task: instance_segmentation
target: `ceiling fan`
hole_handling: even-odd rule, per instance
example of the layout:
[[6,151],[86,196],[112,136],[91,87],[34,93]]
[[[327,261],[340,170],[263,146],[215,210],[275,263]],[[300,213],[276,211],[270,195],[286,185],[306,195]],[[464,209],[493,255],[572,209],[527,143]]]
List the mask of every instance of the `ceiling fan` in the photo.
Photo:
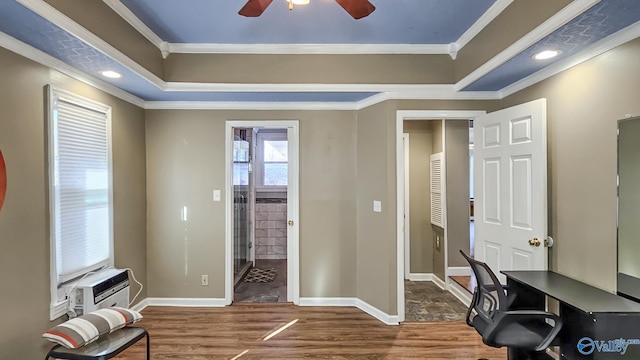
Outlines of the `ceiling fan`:
[[[375,10],[375,6],[367,0],[334,0],[340,5],[355,19],[360,19],[369,15]],[[257,17],[261,15],[272,2],[274,0],[248,0],[242,9],[237,13],[247,17]],[[288,0],[291,4],[291,0]]]

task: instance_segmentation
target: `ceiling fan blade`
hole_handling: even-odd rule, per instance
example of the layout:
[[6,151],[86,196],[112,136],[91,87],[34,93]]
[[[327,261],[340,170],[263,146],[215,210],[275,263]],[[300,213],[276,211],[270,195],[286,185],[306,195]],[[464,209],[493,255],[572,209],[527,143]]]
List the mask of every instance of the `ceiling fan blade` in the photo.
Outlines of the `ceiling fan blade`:
[[274,0],[248,0],[244,7],[237,13],[243,16],[250,17],[257,17],[261,15],[272,2]]
[[377,8],[367,0],[335,0],[338,4],[342,6],[354,19],[359,19],[367,16],[371,14]]

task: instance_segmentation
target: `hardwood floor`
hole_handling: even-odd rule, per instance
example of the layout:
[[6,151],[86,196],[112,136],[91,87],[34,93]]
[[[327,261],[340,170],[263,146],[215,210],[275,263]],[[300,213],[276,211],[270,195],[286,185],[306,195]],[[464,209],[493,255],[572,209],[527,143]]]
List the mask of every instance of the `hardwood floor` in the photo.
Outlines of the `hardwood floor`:
[[[151,337],[151,356],[152,360],[267,359],[418,359],[443,360],[460,359],[469,360],[486,359],[491,360],[506,359],[506,351],[485,346],[478,335],[462,321],[439,323],[408,323],[397,326],[387,326],[358,309],[349,307],[299,307],[288,304],[269,303],[265,304],[238,304],[224,308],[185,308],[151,307],[143,310],[144,319],[138,324],[148,329]],[[118,356],[117,360],[143,360],[145,348],[144,339]],[[277,330],[295,321],[292,325],[276,335],[271,335]]]
[[474,290],[477,285],[475,276],[450,276],[450,278],[464,288],[470,293],[473,294]]

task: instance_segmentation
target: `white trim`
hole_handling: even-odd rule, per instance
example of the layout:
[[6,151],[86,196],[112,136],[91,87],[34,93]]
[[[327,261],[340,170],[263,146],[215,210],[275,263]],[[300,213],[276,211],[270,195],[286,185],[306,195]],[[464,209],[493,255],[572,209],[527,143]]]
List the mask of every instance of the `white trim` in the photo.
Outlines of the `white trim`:
[[[128,8],[122,4],[120,0],[102,0],[108,6],[128,23],[144,37],[161,51],[165,48],[167,48],[167,43],[164,41],[148,27]],[[163,51],[163,57],[166,58],[166,57]],[[166,54],[169,54],[167,50]]]
[[145,299],[147,302],[146,306],[159,306],[182,307],[223,307],[227,305],[225,298],[180,298],[158,297],[156,298],[149,298]]
[[400,322],[404,320],[404,314],[402,315],[402,319],[397,315],[390,315],[360,299],[356,299],[355,304],[356,307],[379,320],[388,325],[399,325]]
[[458,299],[461,303],[468,307],[471,303],[472,299],[472,294],[465,289],[454,281],[449,281],[448,288],[448,292]]
[[347,111],[354,110],[358,110],[357,103],[353,102],[243,102],[239,101],[235,102],[199,101],[147,101],[144,105],[144,109],[170,109],[199,110],[343,110]]
[[557,74],[624,44],[639,37],[640,37],[640,22],[637,22],[587,47],[578,53],[574,55],[548,66],[535,73],[524,78],[500,90],[500,98],[504,98]]
[[450,51],[449,44],[319,44],[235,44],[213,43],[168,43],[168,49],[170,53],[205,54],[420,54],[424,55],[435,54],[449,54]]
[[131,307],[131,309],[136,311],[140,312],[149,306],[149,300],[150,299],[146,298],[137,303],[137,304]]
[[401,321],[397,315],[390,315],[360,299],[351,297],[309,297],[305,298],[300,298],[299,306],[324,306],[347,307],[356,307],[362,311],[374,317],[387,325],[398,325]]
[[296,120],[279,122],[287,125],[288,159],[287,211],[288,220],[293,221],[293,225],[288,224],[287,229],[287,301],[293,302],[297,306],[300,301],[300,261],[299,230],[300,226],[299,217],[299,122]]
[[301,297],[299,302],[299,306],[320,306],[343,307],[356,307],[356,298],[350,297]]
[[[404,221],[404,167],[402,143],[403,123],[406,120],[442,119],[458,119],[465,120],[472,119],[478,116],[486,114],[486,111],[464,110],[397,110],[396,115],[396,213],[397,253],[397,305],[398,319],[400,322],[404,321],[405,304],[404,285],[404,231],[401,225]],[[437,284],[439,279],[443,286],[445,286],[444,282],[433,275],[433,282]]]
[[[447,156],[446,125],[446,119],[441,119],[442,129],[441,135],[442,137],[441,141],[442,147],[442,165],[441,169],[442,183],[442,191],[441,195],[442,199],[442,206],[443,240],[441,243],[441,247],[444,255],[444,275],[446,281],[447,274],[446,272],[448,268],[448,209],[447,202],[448,198],[447,193]],[[433,277],[437,279],[437,276]],[[446,289],[446,283],[445,285],[445,291]]]
[[288,194],[287,204],[288,210],[292,208],[292,214],[287,214],[294,223],[294,229],[288,226],[287,247],[287,300],[297,305],[300,301],[300,274],[299,233],[299,186],[298,182],[299,162],[298,158],[299,120],[270,120],[266,121],[254,120],[226,120],[225,125],[225,300],[227,305],[231,304],[233,300],[233,217],[233,195],[232,191],[233,183],[232,174],[233,164],[232,160],[233,150],[233,128],[239,127],[250,128],[281,128],[293,129],[288,134],[289,149],[294,149],[292,157],[290,154],[289,161],[290,168],[294,173],[294,181],[287,186]]
[[88,44],[96,50],[101,52],[115,61],[131,70],[162,90],[165,82],[157,76],[118,50],[96,35],[86,29],[50,5],[44,1],[40,0],[16,0],[16,1],[47,20],[58,26],[80,40]]
[[447,277],[454,276],[469,276],[471,275],[471,271],[470,267],[466,266],[462,267],[448,267],[447,270],[446,275]]
[[512,0],[497,0],[471,27],[466,30],[464,34],[454,43],[458,50],[463,48],[465,46],[492,21],[514,1]]
[[409,188],[410,180],[409,172],[410,168],[410,148],[409,144],[410,138],[409,133],[403,133],[402,138],[403,136],[404,172],[405,172],[404,183],[404,221],[403,225],[404,229],[405,251],[404,257],[405,265],[405,279],[410,278],[410,244],[411,246],[410,237],[410,192]]
[[[145,101],[106,82],[84,73],[49,55],[23,42],[12,37],[4,32],[0,32],[0,46],[28,59],[57,71],[97,89],[105,92],[127,102],[140,107],[144,107]],[[53,84],[56,85],[54,80]]]
[[575,0],[530,32],[516,41],[510,46],[476,69],[457,83],[455,85],[456,90],[460,90],[465,88],[470,85],[513,57],[525,50],[588,9],[599,2],[601,0]]
[[447,284],[441,279],[436,275],[434,273],[431,281],[442,290],[447,290]]
[[409,276],[408,280],[416,282],[421,281],[432,281],[434,275],[431,273],[410,273]]

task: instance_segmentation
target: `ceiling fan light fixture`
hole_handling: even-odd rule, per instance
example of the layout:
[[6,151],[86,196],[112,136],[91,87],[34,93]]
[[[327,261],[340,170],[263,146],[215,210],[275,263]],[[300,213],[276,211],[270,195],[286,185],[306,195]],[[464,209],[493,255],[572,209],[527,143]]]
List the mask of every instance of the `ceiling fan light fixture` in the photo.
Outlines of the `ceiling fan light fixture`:
[[304,5],[309,4],[310,0],[287,0],[290,1],[292,4],[297,5]]

